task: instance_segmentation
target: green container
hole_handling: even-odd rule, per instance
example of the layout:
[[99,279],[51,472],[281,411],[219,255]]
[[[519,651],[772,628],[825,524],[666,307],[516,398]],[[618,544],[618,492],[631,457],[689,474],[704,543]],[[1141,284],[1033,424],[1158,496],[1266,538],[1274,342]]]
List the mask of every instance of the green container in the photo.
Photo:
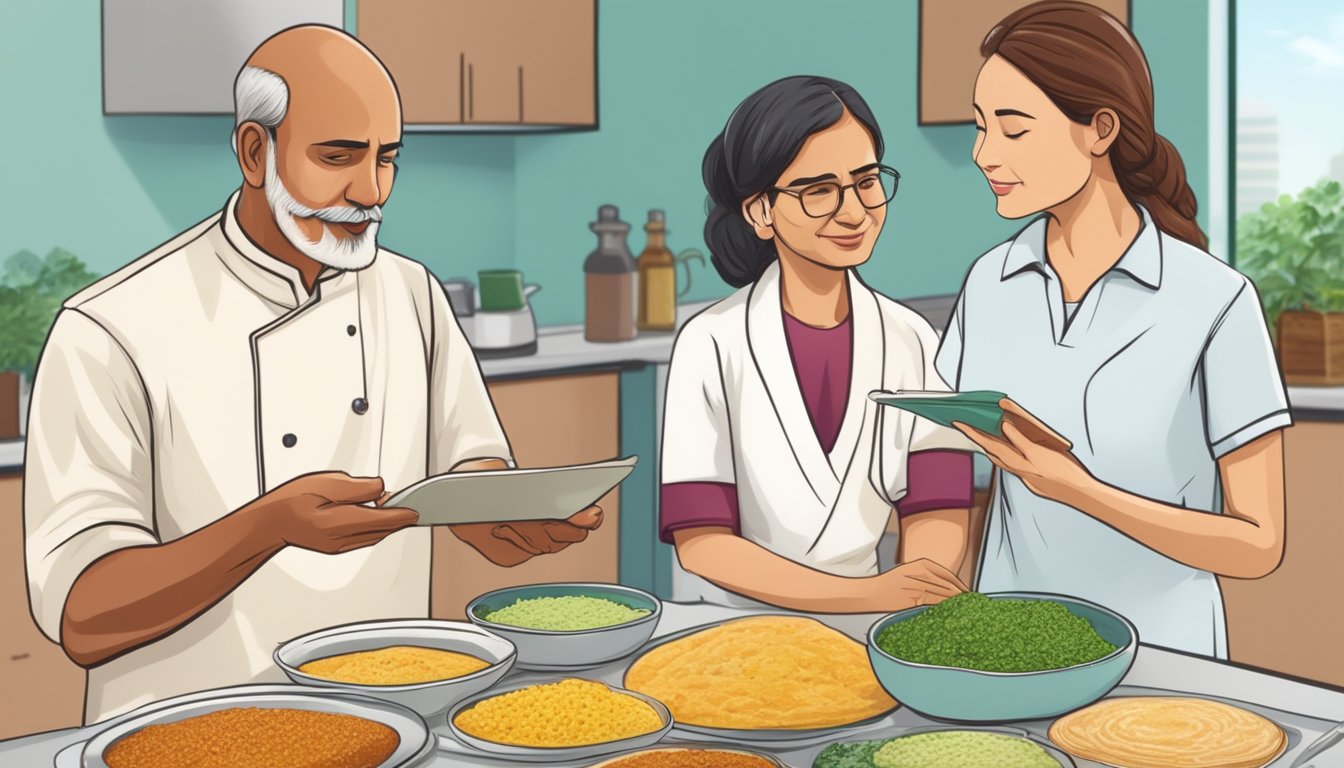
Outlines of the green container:
[[998,599],[1047,600],[1063,604],[1070,612],[1089,621],[1101,637],[1118,648],[1112,653],[1095,661],[1062,669],[1020,673],[988,672],[915,663],[897,659],[879,648],[875,640],[887,626],[911,619],[932,606],[920,606],[892,614],[877,621],[869,631],[867,641],[869,661],[882,687],[894,698],[917,713],[940,720],[975,723],[985,723],[1051,719],[1096,702],[1113,690],[1131,669],[1138,644],[1138,631],[1129,620],[1110,610],[1075,597],[1040,593],[992,593],[987,596]]
[[515,311],[523,309],[526,303],[525,298],[523,278],[521,271],[514,269],[499,269],[495,270],[483,270],[478,273],[480,300],[479,310],[488,312],[507,311]]
[[869,394],[870,399],[881,405],[900,409],[917,415],[945,427],[952,427],[954,422],[961,422],[991,435],[1000,436],[1003,411],[998,403],[1007,396],[995,391],[941,392],[893,392],[876,391]]

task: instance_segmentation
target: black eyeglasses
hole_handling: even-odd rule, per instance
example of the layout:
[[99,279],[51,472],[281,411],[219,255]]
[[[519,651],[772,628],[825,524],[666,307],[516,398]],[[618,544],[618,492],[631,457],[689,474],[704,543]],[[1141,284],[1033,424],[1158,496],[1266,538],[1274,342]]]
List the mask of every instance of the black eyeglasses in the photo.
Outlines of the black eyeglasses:
[[780,187],[770,187],[773,191],[797,197],[806,215],[816,218],[825,218],[833,215],[843,206],[845,190],[852,188],[861,205],[867,209],[879,208],[887,203],[896,195],[901,174],[895,169],[884,165],[879,165],[864,173],[851,184],[843,185],[833,181],[821,182],[809,185],[800,190],[796,190]]

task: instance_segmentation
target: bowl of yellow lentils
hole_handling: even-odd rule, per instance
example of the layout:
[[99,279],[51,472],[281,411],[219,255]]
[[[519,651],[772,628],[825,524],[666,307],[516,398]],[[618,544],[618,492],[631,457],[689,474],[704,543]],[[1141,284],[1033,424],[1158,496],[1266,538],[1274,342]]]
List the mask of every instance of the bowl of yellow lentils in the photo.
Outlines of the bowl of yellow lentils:
[[673,718],[665,705],[651,697],[596,681],[570,677],[547,683],[521,685],[481,694],[459,702],[448,715],[448,725],[455,740],[476,751],[518,762],[545,762],[586,759],[649,746],[661,740],[673,728]]

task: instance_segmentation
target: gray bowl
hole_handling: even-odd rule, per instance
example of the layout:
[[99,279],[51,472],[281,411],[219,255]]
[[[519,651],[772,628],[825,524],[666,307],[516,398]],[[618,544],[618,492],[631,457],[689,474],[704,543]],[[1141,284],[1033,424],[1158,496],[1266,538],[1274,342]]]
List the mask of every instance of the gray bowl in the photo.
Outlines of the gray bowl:
[[963,722],[1005,722],[1054,718],[1102,699],[1122,680],[1132,665],[1138,643],[1138,631],[1131,622],[1113,611],[1075,597],[1040,593],[994,593],[987,596],[997,599],[1046,600],[1061,603],[1072,613],[1089,621],[1103,639],[1118,647],[1102,659],[1057,670],[1016,673],[989,672],[916,663],[894,657],[877,646],[876,639],[885,627],[913,618],[931,606],[922,606],[894,613],[875,622],[868,634],[868,658],[881,685],[903,705],[930,718]]
[[[485,690],[500,680],[515,663],[516,651],[512,643],[488,631],[464,622],[411,619],[367,622],[329,628],[293,639],[279,646],[273,654],[275,662],[291,680],[302,685],[374,697],[408,707],[427,718],[440,714],[462,699]],[[340,654],[377,649],[396,645],[412,645],[470,654],[490,662],[490,666],[471,674],[445,680],[406,685],[364,685],[332,681],[304,673],[298,668],[307,662]]]
[[[569,672],[601,665],[633,654],[652,637],[662,613],[662,603],[657,597],[638,589],[612,584],[590,583],[560,583],[531,585],[501,589],[481,595],[468,604],[466,614],[471,622],[509,640],[517,647],[517,666],[526,669],[544,671]],[[484,617],[522,598],[584,596],[602,598],[634,608],[652,611],[649,615],[622,624],[586,630],[562,631],[525,628],[490,621]]]
[[477,704],[492,698],[545,683],[530,683],[510,687],[475,696],[456,705],[448,715],[448,726],[455,740],[486,755],[505,759],[511,762],[552,762],[584,760],[650,746],[661,740],[673,728],[673,720],[670,712],[664,704],[648,696],[604,683],[608,689],[640,699],[651,706],[662,720],[661,728],[648,734],[597,744],[566,747],[534,747],[500,743],[470,735],[458,728],[456,721],[459,715]]
[[378,768],[405,768],[418,764],[434,752],[436,743],[422,717],[404,707],[383,701],[344,694],[328,696],[294,686],[259,685],[234,687],[152,704],[108,725],[89,740],[83,749],[81,765],[85,768],[107,768],[106,753],[117,741],[148,726],[166,724],[227,709],[242,707],[297,709],[350,715],[380,723],[396,731],[399,742],[394,751]]

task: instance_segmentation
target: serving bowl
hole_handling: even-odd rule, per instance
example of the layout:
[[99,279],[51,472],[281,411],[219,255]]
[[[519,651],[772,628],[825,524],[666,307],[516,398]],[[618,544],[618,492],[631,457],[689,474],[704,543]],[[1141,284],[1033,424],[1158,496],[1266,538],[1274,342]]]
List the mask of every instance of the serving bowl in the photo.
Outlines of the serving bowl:
[[1098,660],[1059,669],[1030,672],[991,672],[925,664],[898,659],[877,646],[877,638],[886,627],[915,617],[932,606],[921,606],[891,614],[875,622],[869,630],[867,642],[869,660],[882,687],[903,705],[930,718],[962,722],[1003,722],[1054,718],[1104,698],[1124,677],[1132,666],[1138,642],[1138,631],[1128,619],[1104,607],[1074,597],[1042,593],[988,593],[992,599],[1041,600],[1062,603],[1071,613],[1088,621],[1102,638],[1118,648]]
[[296,686],[284,685],[245,685],[188,695],[153,703],[105,724],[83,747],[80,762],[82,768],[108,768],[107,754],[117,742],[147,727],[168,724],[233,708],[297,709],[354,716],[382,724],[396,732],[399,745],[377,768],[406,768],[417,765],[434,752],[436,742],[423,719],[408,708],[384,701],[343,693],[325,695]]
[[540,685],[538,682],[511,686],[500,690],[482,693],[460,702],[449,712],[447,723],[454,739],[477,752],[514,762],[552,762],[584,760],[651,746],[666,736],[674,725],[672,715],[666,706],[652,697],[604,683],[609,690],[641,700],[654,709],[663,724],[659,729],[646,734],[601,743],[572,746],[542,747],[507,744],[471,735],[458,727],[457,720],[462,713],[482,702],[516,691]]
[[[516,650],[511,642],[489,631],[465,622],[418,619],[365,622],[329,628],[298,637],[279,646],[273,654],[275,662],[293,682],[303,685],[374,697],[405,706],[426,717],[442,714],[459,701],[487,689],[496,683],[510,670],[516,659]],[[299,668],[308,662],[337,655],[401,645],[425,647],[473,655],[488,662],[489,666],[476,672],[448,679],[407,685],[375,685],[338,682],[302,672]]]
[[[657,597],[638,589],[612,584],[590,583],[556,583],[505,588],[481,595],[468,604],[466,612],[470,622],[512,642],[517,648],[517,667],[533,670],[565,672],[598,666],[631,655],[652,637],[662,613],[662,603]],[[486,616],[519,600],[569,596],[580,596],[606,599],[632,608],[650,610],[648,615],[620,624],[592,629],[566,631],[525,628],[491,621]]]
[[617,755],[613,755],[587,767],[590,768],[620,768],[622,761],[642,755],[673,754],[690,750],[705,750],[759,758],[765,761],[773,768],[789,768],[787,765],[772,755],[745,748],[739,745],[708,743],[682,743],[674,745],[663,745],[628,751]]

